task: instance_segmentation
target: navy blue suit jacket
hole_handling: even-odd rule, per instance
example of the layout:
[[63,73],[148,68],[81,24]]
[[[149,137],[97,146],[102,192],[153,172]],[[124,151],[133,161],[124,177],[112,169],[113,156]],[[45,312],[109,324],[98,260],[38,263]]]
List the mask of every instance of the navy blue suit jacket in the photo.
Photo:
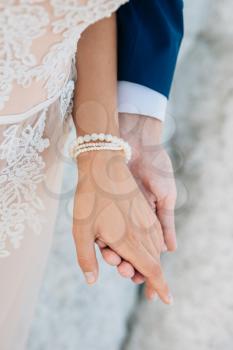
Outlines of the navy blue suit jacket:
[[118,39],[118,79],[140,84],[148,87],[159,92],[168,97],[170,90],[178,53],[183,33],[183,0],[131,0],[120,8],[117,13]]

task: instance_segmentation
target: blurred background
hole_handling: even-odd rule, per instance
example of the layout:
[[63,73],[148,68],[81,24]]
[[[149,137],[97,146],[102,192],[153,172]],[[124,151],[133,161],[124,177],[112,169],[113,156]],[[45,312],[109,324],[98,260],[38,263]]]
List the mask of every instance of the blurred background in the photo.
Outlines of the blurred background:
[[233,44],[233,5],[232,0],[215,1],[211,0],[184,0],[185,8],[185,34],[174,81],[164,136],[164,142],[172,158],[176,175],[178,191],[178,199],[176,212],[178,240],[178,250],[175,254],[165,255],[163,263],[175,300],[173,307],[164,306],[158,299],[151,303],[146,302],[139,288],[119,277],[111,267],[101,263],[100,282],[91,288],[85,285],[82,274],[78,269],[71,231],[71,220],[68,214],[72,204],[66,194],[73,190],[76,176],[74,165],[67,163],[62,197],[53,246],[41,291],[29,342],[29,350],[78,350],[187,350],[220,350],[231,350],[233,342],[233,276],[232,272],[233,260],[232,248],[233,228],[233,164],[232,160],[233,144]]

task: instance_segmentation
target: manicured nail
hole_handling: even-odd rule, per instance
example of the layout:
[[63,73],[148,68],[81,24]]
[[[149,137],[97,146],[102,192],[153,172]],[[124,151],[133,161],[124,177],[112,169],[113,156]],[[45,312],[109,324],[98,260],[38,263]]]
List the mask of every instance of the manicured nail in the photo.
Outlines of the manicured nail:
[[92,284],[95,283],[96,279],[95,274],[92,272],[86,272],[84,273],[86,280],[86,281],[88,284]]
[[173,297],[171,293],[169,293],[167,297],[168,304],[172,305],[174,302],[174,301]]
[[150,301],[155,300],[156,300],[158,296],[156,292],[154,291],[155,292],[151,292],[149,296],[149,300],[152,300]]

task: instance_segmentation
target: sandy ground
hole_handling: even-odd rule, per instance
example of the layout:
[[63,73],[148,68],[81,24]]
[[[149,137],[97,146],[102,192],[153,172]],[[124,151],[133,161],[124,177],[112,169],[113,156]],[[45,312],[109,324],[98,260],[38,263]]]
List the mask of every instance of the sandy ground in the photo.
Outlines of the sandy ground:
[[[232,276],[233,256],[232,252],[233,224],[232,154],[233,146],[233,104],[232,100],[233,88],[232,42],[233,26],[233,6],[231,0],[216,1],[200,0],[196,1],[186,0],[186,35],[174,84],[170,116],[167,120],[168,124],[167,135],[174,160],[179,196],[177,207],[177,226],[179,245],[177,253],[164,258],[165,271],[176,301],[172,307],[163,306],[159,301],[147,303],[143,300],[137,302],[137,290],[129,282],[121,280],[110,268],[101,265],[101,282],[92,289],[85,286],[80,272],[77,268],[68,217],[63,215],[68,203],[66,199],[62,200],[53,249],[40,296],[29,344],[29,350],[72,350],[76,349],[89,350],[122,350],[122,342],[126,338],[125,350],[197,350],[220,349],[231,350],[233,339],[233,304],[232,300],[233,284]],[[67,166],[64,189],[68,188],[75,176],[73,167]],[[131,315],[130,332],[126,326]],[[86,334],[88,327],[92,332]]]

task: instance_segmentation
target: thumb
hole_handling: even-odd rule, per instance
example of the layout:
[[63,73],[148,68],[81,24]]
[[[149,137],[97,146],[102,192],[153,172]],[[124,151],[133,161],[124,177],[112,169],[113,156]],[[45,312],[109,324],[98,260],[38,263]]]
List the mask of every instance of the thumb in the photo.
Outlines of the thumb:
[[98,264],[96,256],[95,245],[93,238],[86,235],[78,233],[80,234],[75,235],[75,242],[76,246],[77,256],[78,263],[80,267],[84,274],[87,284],[94,284],[96,281],[98,277]]

